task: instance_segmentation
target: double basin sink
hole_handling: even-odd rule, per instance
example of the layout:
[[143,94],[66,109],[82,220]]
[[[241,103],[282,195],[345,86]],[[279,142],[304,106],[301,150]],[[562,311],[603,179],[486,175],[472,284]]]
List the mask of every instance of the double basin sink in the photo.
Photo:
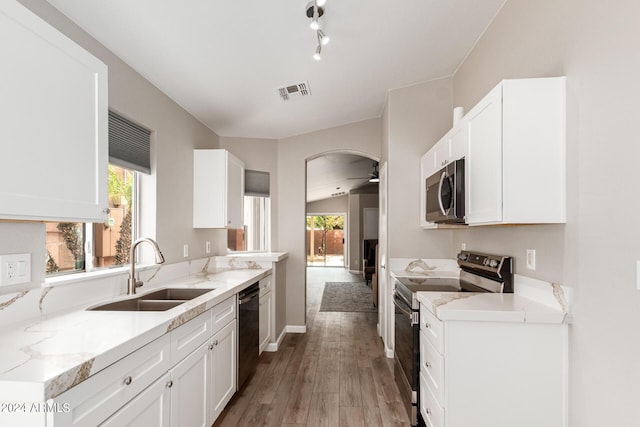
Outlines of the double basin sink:
[[104,304],[87,309],[93,311],[166,311],[213,290],[215,288],[201,289],[179,288],[165,288],[142,295],[138,297]]

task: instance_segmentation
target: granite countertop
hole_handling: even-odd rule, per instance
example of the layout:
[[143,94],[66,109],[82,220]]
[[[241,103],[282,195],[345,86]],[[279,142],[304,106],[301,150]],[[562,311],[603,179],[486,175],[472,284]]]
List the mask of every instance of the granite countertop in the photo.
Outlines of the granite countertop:
[[[46,319],[38,319],[0,334],[0,401],[18,400],[40,402],[55,397],[134,351],[176,328],[272,272],[270,268],[233,269],[231,270],[191,276],[187,279],[144,290],[140,295],[165,287],[216,289],[169,310],[161,312],[96,311],[77,310]],[[125,296],[106,302],[130,298]]]
[[461,321],[481,321],[535,323],[567,323],[567,313],[561,309],[557,309],[517,294],[497,293],[447,292],[417,292],[418,301],[441,320],[446,321],[456,320]]

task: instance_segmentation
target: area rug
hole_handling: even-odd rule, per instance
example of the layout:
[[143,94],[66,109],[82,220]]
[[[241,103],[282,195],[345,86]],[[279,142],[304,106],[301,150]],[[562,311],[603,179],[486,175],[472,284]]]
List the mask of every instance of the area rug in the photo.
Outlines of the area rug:
[[367,286],[364,282],[326,282],[324,289],[320,310],[322,312],[328,311],[335,312],[377,312],[378,310],[373,304],[371,288]]

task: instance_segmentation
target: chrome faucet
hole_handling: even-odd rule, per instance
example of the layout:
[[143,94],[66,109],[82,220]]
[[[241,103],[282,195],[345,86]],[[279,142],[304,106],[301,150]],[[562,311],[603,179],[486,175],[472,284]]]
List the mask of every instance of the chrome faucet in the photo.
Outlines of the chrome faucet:
[[132,295],[136,293],[136,288],[143,286],[143,282],[140,280],[136,280],[135,275],[135,250],[140,243],[146,242],[151,244],[153,248],[155,253],[156,263],[161,264],[165,262],[165,260],[159,248],[157,243],[153,240],[149,238],[140,238],[134,242],[131,246],[130,251],[130,272],[128,282],[128,295]]

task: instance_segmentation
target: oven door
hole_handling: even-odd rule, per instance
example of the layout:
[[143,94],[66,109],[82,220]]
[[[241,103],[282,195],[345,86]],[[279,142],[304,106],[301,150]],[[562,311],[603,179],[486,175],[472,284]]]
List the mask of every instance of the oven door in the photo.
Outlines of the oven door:
[[418,358],[419,347],[417,343],[419,323],[415,325],[413,312],[409,304],[397,291],[394,296],[394,305],[395,309],[394,320],[395,343],[394,348],[395,366],[394,370],[396,383],[398,387],[411,421],[411,425],[417,425],[418,383]]
[[464,201],[464,159],[460,159],[448,165],[426,179],[426,220],[430,222],[441,223],[464,223],[465,208]]

